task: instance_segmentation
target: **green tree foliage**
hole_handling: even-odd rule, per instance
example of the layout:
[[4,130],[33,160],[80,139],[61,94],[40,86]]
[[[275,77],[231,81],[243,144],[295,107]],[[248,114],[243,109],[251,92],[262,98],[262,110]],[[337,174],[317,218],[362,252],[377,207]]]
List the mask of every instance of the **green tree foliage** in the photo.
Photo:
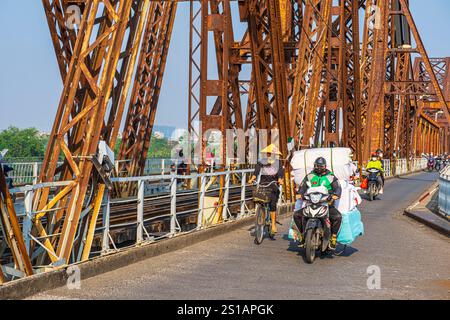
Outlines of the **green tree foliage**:
[[[165,138],[161,139],[157,138],[154,136],[152,136],[148,153],[148,159],[152,159],[171,158],[171,151],[174,146],[174,143],[169,141]],[[115,148],[115,152],[116,156],[118,155],[120,146],[122,140],[120,137],[117,141]]]
[[4,149],[9,149],[7,156],[7,158],[43,158],[44,156],[46,145],[48,141],[48,136],[41,136],[36,128],[20,129],[12,126],[7,129],[0,132],[0,151]]
[[[20,129],[12,126],[7,129],[0,132],[0,151],[4,149],[9,149],[7,156],[7,158],[39,159],[43,159],[48,141],[48,136],[40,135],[36,128]],[[148,157],[149,158],[171,158],[171,153],[174,143],[165,138],[159,139],[152,135]],[[118,155],[119,147],[122,140],[119,138],[114,149],[116,156]]]
[[149,150],[148,155],[149,158],[171,158],[171,151],[173,147],[173,144],[166,139],[167,138],[159,139],[154,136],[152,136]]

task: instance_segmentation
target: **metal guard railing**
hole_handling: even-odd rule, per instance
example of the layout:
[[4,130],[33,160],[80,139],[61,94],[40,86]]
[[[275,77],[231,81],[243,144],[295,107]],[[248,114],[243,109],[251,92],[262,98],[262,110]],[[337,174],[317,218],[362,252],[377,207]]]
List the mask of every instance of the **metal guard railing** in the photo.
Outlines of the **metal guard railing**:
[[[119,178],[112,178],[113,183],[136,183],[138,188],[137,197],[124,199],[112,199],[108,192],[106,192],[101,208],[102,225],[97,227],[95,232],[101,239],[101,252],[91,252],[91,255],[106,254],[119,249],[111,235],[111,230],[121,228],[136,228],[136,237],[133,245],[152,242],[165,238],[170,238],[183,233],[191,232],[209,227],[216,223],[204,220],[205,213],[212,215],[217,214],[220,206],[223,215],[218,219],[222,222],[237,220],[250,216],[254,213],[254,209],[249,205],[252,200],[247,191],[250,186],[247,182],[252,169],[244,170],[185,175],[165,175]],[[32,211],[32,204],[35,193],[38,189],[48,188],[53,189],[67,185],[71,182],[53,182],[20,187],[11,189],[11,194],[24,193],[24,203],[15,209],[22,224],[22,231],[28,253],[32,242],[39,246],[41,251],[46,249],[43,242],[47,239],[32,237],[32,222],[35,216],[44,213]],[[134,214],[135,219],[129,219],[125,222],[114,222],[111,218],[111,204],[131,203],[136,204],[136,211],[130,212],[130,216]],[[162,199],[170,200],[170,213],[153,215],[145,218],[144,209],[144,202]],[[190,195],[198,199],[198,208],[180,211],[177,207],[177,198]],[[154,196],[145,197],[146,184],[162,183],[166,182],[168,192]],[[73,252],[71,263],[80,261],[87,229],[83,227],[78,228],[75,241],[80,240],[81,246],[77,253]],[[170,229],[156,235],[145,227],[153,221],[160,221],[169,220]],[[197,215],[196,227],[189,231],[182,231],[179,220],[183,216],[190,214]],[[205,198],[223,191],[223,203],[206,206]],[[181,185],[188,180],[196,180],[200,182],[197,189],[184,190]],[[90,207],[81,213],[80,222],[91,211]],[[55,208],[46,212],[51,215],[62,208]],[[234,193],[234,199],[230,199],[230,192],[234,189],[240,190]],[[220,187],[219,180],[220,175],[224,177],[224,184]],[[231,213],[230,206],[240,209]],[[20,278],[20,273],[16,272],[15,276]],[[47,238],[56,236],[48,234]]]
[[438,199],[439,209],[440,213],[446,217],[450,217],[450,166],[448,166],[442,170],[440,174],[439,181],[439,201]]
[[[11,163],[7,162],[8,166],[12,167],[14,169],[9,175],[12,179],[14,185],[35,184],[37,182],[42,166],[42,162],[13,162]],[[177,160],[167,159],[147,159],[144,171],[144,175],[163,174],[169,172],[171,164]],[[116,166],[121,162],[116,161]],[[59,162],[58,165],[62,165],[62,162]]]
[[[218,206],[222,206],[222,216],[220,220],[224,222],[241,219],[253,215],[255,210],[248,205],[253,199],[247,195],[247,191],[250,186],[247,182],[253,169],[186,175],[163,175],[119,178],[113,178],[112,181],[116,183],[136,183],[138,188],[137,197],[128,199],[111,199],[110,195],[106,192],[101,208],[102,225],[97,227],[95,232],[101,239],[101,251],[91,252],[91,255],[102,255],[118,250],[111,234],[112,229],[128,227],[136,228],[136,237],[133,246],[147,242],[154,242],[164,238],[170,238],[188,232],[192,232],[211,226],[203,218],[207,210],[217,210]],[[52,182],[25,186],[13,189],[11,193],[23,193],[25,197],[22,208],[16,208],[19,218],[22,223],[22,231],[28,252],[32,242],[41,247],[41,252],[46,249],[43,243],[46,239],[33,237],[31,232],[33,217],[44,212],[35,212],[31,209],[35,192],[39,189],[45,188],[56,189],[69,184],[71,182]],[[111,204],[123,203],[136,202],[135,220],[128,222],[114,223],[111,219]],[[163,198],[170,199],[170,212],[146,218],[144,214],[144,201]],[[177,210],[177,198],[188,194],[198,196],[198,208],[182,211]],[[161,194],[150,197],[145,197],[145,189],[147,183],[165,182],[168,187],[167,194]],[[145,224],[157,220],[169,220],[170,229],[162,234],[154,234],[146,228]],[[179,221],[180,217],[189,214],[197,214],[197,220],[196,227],[189,231],[182,231]],[[207,207],[204,201],[208,193],[220,191],[224,194],[223,203]],[[407,159],[395,162],[395,174],[407,173]],[[413,159],[408,166],[413,170],[420,170],[426,167],[422,159]],[[198,188],[191,190],[181,190],[180,185],[189,180],[199,182]],[[83,245],[86,234],[86,228],[78,228],[76,237]],[[229,196],[232,189],[240,189],[238,199],[232,201]],[[74,251],[71,261],[75,262],[80,261],[83,248],[79,248],[77,256]],[[388,176],[393,174],[390,161],[385,161],[385,168]],[[80,219],[84,219],[91,209],[87,208],[81,214]],[[218,186],[219,176],[224,176],[224,183],[223,187]],[[54,208],[45,213],[51,215],[62,208]],[[237,214],[230,211],[230,206],[239,207]],[[288,204],[283,197],[280,197],[280,204]],[[22,277],[16,269],[15,277]],[[212,179],[216,179],[216,183],[211,183]],[[50,234],[46,237],[55,237]]]

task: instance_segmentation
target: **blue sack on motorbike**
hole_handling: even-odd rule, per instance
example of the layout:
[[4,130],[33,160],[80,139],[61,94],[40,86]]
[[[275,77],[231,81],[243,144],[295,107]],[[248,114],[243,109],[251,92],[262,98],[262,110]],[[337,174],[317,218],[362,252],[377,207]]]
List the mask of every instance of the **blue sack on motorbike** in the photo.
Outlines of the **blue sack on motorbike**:
[[358,237],[364,235],[364,226],[361,219],[361,212],[356,208],[350,212],[342,213],[342,221],[340,230],[337,238],[337,242],[345,245],[349,245],[353,243]]

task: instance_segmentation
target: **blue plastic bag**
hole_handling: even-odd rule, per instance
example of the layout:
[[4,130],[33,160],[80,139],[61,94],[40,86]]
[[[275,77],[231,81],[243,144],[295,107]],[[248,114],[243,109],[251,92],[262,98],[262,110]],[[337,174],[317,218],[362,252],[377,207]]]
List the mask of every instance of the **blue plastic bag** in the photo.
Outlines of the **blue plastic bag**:
[[288,235],[288,239],[291,240],[295,241],[299,241],[300,237],[300,233],[295,223],[294,219],[292,219]]
[[349,245],[353,243],[358,237],[364,235],[364,226],[361,219],[361,215],[359,210],[355,208],[353,211],[342,213],[342,222],[340,230],[337,238],[337,242],[345,245]]

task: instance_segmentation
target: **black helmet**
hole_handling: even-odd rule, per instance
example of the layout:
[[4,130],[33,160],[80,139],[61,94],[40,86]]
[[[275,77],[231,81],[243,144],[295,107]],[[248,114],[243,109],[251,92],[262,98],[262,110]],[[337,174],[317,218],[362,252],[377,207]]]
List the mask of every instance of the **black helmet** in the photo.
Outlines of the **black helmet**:
[[314,163],[315,167],[316,165],[321,166],[325,166],[326,168],[327,163],[326,165],[326,160],[322,157],[320,157],[316,159]]
[[314,169],[316,173],[321,174],[325,172],[326,168],[326,160],[322,157],[320,157],[316,159],[314,163]]
[[378,154],[380,154],[384,152],[380,149],[377,149],[376,152]]

